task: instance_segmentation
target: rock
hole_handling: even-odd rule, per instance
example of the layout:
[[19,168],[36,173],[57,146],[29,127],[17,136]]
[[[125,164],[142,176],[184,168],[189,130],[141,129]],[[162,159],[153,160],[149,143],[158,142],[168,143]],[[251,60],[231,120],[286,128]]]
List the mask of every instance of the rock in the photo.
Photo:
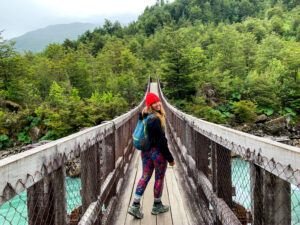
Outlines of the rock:
[[224,127],[230,128],[232,127],[228,124],[218,124]]
[[13,155],[26,151],[31,149],[45,144],[51,142],[50,140],[45,140],[34,144],[24,145],[26,146],[18,145],[16,146],[8,149],[4,151],[0,151],[0,159],[2,159],[10,156]]
[[243,124],[242,126],[238,126],[234,128],[234,129],[244,132],[249,133],[251,130],[251,126],[248,124]]
[[28,133],[30,137],[33,142],[37,141],[40,136],[41,133],[39,128],[36,126],[35,126],[31,128],[30,129]]
[[255,123],[261,123],[267,121],[268,117],[264,114],[257,116],[255,120]]
[[11,148],[10,148],[3,151],[0,151],[0,159],[2,159],[10,156],[13,155],[20,153],[24,151],[26,151],[22,149],[22,146],[16,146]]
[[10,153],[11,152],[7,150],[3,150],[1,151],[0,152],[0,159],[6,158]]
[[216,100],[215,98],[211,98],[208,100],[208,104],[213,107],[215,108],[218,107],[218,103],[217,105]]
[[79,177],[81,174],[81,162],[80,158],[75,158],[75,159],[71,161],[66,163],[66,172],[69,177],[74,178]]
[[291,145],[296,147],[300,148],[300,139],[295,139],[291,140]]
[[263,137],[265,135],[263,131],[264,130],[258,129],[259,130],[255,130],[250,133],[256,136]]
[[217,97],[217,93],[215,89],[211,83],[206,83],[201,86],[202,93],[206,96],[206,100],[209,105],[215,108],[218,107],[217,101],[218,101]]
[[202,88],[203,93],[209,98],[211,97],[215,97],[216,95],[216,91],[211,83],[206,83],[204,84],[203,84],[201,88]]
[[16,103],[11,101],[5,100],[6,101],[2,101],[1,104],[3,106],[9,110],[12,111],[17,112],[18,110],[22,108],[22,106]]
[[82,205],[79,206],[78,206],[70,213],[68,213],[69,225],[77,225],[79,223],[80,219],[82,216]]
[[300,139],[300,135],[298,134],[291,134],[290,137],[292,139]]
[[291,127],[290,130],[294,135],[300,135],[300,125],[295,125]]
[[283,116],[272,120],[265,123],[264,125],[264,129],[268,132],[272,134],[278,134],[279,132],[284,130],[287,129],[289,121],[290,121],[290,117],[288,114],[287,116]]
[[287,136],[273,137],[275,136],[265,136],[263,137],[277,142],[278,142],[286,144],[290,144],[291,141],[289,137]]
[[23,152],[24,151],[37,147],[48,143],[52,141],[50,140],[44,140],[42,141],[41,141],[37,143],[27,145],[22,147]]

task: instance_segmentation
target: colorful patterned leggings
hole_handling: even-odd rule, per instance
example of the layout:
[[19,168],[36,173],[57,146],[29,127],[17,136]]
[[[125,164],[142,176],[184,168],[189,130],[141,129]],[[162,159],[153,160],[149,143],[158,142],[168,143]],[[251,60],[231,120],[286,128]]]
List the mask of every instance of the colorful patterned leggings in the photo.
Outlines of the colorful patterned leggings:
[[152,175],[154,169],[155,167],[155,175],[154,194],[154,198],[161,198],[162,194],[164,179],[165,174],[167,167],[167,162],[164,158],[160,152],[158,148],[151,148],[150,150],[145,152],[141,152],[142,161],[143,165],[143,174],[140,180],[139,181],[137,186],[135,195],[138,196],[142,196]]

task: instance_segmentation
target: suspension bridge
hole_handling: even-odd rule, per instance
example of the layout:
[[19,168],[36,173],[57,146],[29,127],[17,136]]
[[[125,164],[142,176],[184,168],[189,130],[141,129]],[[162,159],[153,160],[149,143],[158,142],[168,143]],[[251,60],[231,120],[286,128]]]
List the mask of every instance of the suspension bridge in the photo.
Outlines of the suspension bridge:
[[[60,139],[4,159],[0,161],[0,224],[60,225],[107,224],[125,225],[134,224],[160,225],[239,224],[300,224],[300,149],[218,125],[188,115],[174,107],[166,100],[160,88],[160,82],[151,83],[149,78],[146,92],[150,91],[159,95],[166,112],[167,128],[166,132],[170,149],[174,156],[176,165],[167,169],[162,200],[164,204],[170,205],[170,211],[156,216],[152,214],[154,176],[152,176],[142,200],[144,217],[141,221],[126,213],[132,201],[135,188],[142,172],[142,165],[139,152],[134,149],[132,142],[132,135],[138,119],[138,113],[145,106],[144,100],[134,109],[112,120]],[[80,164],[80,177],[71,179],[65,172],[75,162]]]

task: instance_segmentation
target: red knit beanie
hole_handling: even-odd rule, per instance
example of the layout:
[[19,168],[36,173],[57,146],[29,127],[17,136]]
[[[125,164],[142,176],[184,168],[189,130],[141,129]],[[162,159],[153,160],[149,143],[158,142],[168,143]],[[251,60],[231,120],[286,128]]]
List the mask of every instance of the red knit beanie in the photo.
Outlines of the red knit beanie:
[[149,93],[151,92],[147,93],[146,99],[146,103],[148,108],[154,103],[158,101],[160,101],[159,97],[153,93]]

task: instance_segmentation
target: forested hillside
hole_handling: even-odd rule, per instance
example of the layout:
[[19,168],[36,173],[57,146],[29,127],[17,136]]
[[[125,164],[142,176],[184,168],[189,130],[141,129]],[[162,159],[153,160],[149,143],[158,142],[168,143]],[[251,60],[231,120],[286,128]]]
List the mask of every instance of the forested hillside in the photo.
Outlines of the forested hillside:
[[53,43],[61,43],[67,38],[72,40],[76,40],[79,36],[87,30],[93,30],[96,26],[95,24],[87,23],[73,23],[69,24],[58,24],[49,26],[32,31],[26,33],[18,37],[10,39],[16,43],[14,46],[16,50],[22,53],[26,50],[26,51],[39,52],[43,50],[48,44]]
[[159,74],[164,85],[164,92],[171,101],[179,107],[189,113],[213,122],[233,125],[253,121],[257,115],[278,116],[290,113],[292,117],[292,123],[299,123],[300,101],[300,10],[299,1],[255,0],[177,0],[172,3],[166,3],[162,0],[152,7],[147,7],[138,20],[123,28],[119,22],[106,21],[103,27],[96,28],[92,33],[88,31],[76,41],[65,40],[63,44],[50,44],[40,53],[28,53],[22,56],[15,51],[12,44],[1,41],[0,46],[0,147],[10,147],[13,142],[24,143],[46,139],[55,139],[77,131],[84,127],[98,124],[130,109],[141,100],[148,75]]

